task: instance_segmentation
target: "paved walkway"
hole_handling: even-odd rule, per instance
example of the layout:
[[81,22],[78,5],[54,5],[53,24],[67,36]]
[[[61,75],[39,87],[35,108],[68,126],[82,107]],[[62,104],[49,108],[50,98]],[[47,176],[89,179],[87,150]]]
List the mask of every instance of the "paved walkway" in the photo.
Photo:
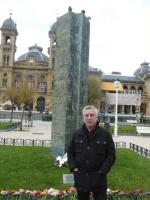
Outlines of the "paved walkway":
[[20,131],[18,127],[16,130],[14,130],[6,132],[0,132],[0,138],[8,138],[19,139],[17,138],[22,139],[35,139],[46,140],[50,140],[51,138],[51,122],[48,122],[35,120],[34,122],[33,120],[33,126],[31,127],[23,126],[23,131]]
[[[33,122],[33,127],[27,127],[23,126],[23,131],[19,131],[19,127],[18,130],[14,130],[7,132],[0,132],[0,138],[8,138],[19,139],[17,138],[24,139],[34,139],[47,140],[51,140],[51,127],[52,123],[50,122],[48,122],[35,120]],[[128,148],[130,142],[140,146],[143,147],[150,149],[150,136],[114,136],[113,138],[115,142],[126,142]]]
[[120,142],[118,141],[122,142],[126,142],[127,147],[129,147],[129,143],[132,143],[138,145],[142,147],[147,148],[150,150],[150,136],[114,136],[113,139],[115,142]]

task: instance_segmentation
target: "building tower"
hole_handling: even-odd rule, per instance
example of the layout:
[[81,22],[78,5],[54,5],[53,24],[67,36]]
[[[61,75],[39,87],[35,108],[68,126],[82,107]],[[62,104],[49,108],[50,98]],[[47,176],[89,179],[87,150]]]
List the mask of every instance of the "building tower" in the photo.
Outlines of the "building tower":
[[18,34],[16,27],[16,25],[12,19],[10,14],[10,18],[6,19],[3,23],[2,27],[0,28],[1,32],[1,38],[0,55],[1,56],[0,63],[1,61],[0,66],[13,66],[14,64],[14,58],[16,50],[16,38]]
[[3,23],[0,29],[1,31],[1,37],[0,54],[0,80],[2,80],[0,84],[0,87],[4,88],[11,87],[12,85],[12,72],[14,64],[15,55],[16,49],[16,38],[18,34],[17,30],[16,25],[11,17],[11,13],[10,16],[10,18],[6,19]]

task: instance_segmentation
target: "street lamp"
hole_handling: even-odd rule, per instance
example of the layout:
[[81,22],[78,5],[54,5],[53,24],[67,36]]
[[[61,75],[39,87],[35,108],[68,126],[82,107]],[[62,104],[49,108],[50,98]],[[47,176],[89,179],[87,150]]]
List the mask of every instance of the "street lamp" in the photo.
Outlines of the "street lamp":
[[114,132],[114,136],[117,136],[118,128],[118,90],[121,83],[118,81],[116,81],[115,80],[114,85],[116,91],[116,95],[115,108],[115,123]]

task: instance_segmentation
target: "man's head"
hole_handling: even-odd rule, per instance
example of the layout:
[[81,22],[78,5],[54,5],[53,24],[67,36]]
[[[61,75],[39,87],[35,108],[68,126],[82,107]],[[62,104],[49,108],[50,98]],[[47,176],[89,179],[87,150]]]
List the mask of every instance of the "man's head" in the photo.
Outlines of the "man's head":
[[98,111],[95,107],[91,105],[88,105],[84,107],[82,112],[83,118],[83,120],[87,128],[91,130],[92,129],[94,128],[98,120]]

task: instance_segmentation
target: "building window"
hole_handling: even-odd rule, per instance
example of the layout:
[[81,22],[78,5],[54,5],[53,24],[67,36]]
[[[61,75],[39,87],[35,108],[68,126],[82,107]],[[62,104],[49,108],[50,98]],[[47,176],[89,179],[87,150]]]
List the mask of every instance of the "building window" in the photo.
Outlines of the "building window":
[[136,90],[134,86],[131,86],[130,91],[131,89],[131,94],[136,94]]
[[4,73],[3,76],[2,84],[3,88],[6,88],[7,86],[7,73]]
[[8,66],[9,64],[9,55],[4,55],[3,58],[3,64],[4,66]]
[[141,87],[138,88],[138,93],[142,95],[143,93],[143,88]]
[[28,78],[28,88],[33,88],[34,86],[34,77],[31,75],[29,75]]
[[123,86],[123,90],[124,94],[128,94],[128,87],[127,86]]
[[16,75],[14,82],[14,86],[17,87],[21,86],[21,78],[22,80],[21,75]]
[[40,76],[39,83],[39,88],[40,92],[46,92],[47,88],[47,84],[46,81],[45,76]]

